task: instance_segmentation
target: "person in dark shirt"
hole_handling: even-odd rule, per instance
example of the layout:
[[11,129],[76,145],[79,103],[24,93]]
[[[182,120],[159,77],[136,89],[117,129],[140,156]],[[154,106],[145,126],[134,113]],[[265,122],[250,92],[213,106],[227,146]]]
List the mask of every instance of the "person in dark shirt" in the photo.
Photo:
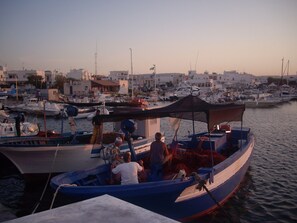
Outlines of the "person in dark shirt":
[[167,147],[165,143],[161,141],[162,135],[159,131],[155,135],[155,141],[151,144],[150,148],[150,152],[149,156],[151,173],[150,174],[150,180],[153,181],[161,180],[162,178],[163,165],[168,159],[169,153]]
[[101,144],[102,140],[103,132],[103,124],[100,119],[100,110],[97,110],[95,115],[92,119],[93,129],[93,133],[91,139],[91,144]]
[[18,116],[17,116],[13,119],[15,119],[15,125],[17,136],[20,137],[21,136],[21,132],[20,128],[21,118],[19,114]]

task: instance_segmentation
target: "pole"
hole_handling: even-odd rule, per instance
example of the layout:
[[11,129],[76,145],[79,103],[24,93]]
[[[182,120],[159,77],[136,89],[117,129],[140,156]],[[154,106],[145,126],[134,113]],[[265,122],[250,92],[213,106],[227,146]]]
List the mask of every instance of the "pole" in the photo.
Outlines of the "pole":
[[282,62],[281,71],[281,78],[280,85],[282,85],[283,77],[283,66],[284,58],[282,58]]
[[287,85],[289,85],[289,63],[290,61],[288,59],[287,66]]
[[156,95],[156,65],[153,65],[154,69],[154,91]]
[[47,139],[47,133],[46,120],[46,114],[45,105],[46,101],[43,101],[44,116],[44,126],[45,136]]
[[[131,67],[131,97],[133,100],[133,64],[132,57],[133,59],[132,54],[132,50],[133,49],[129,48],[130,49],[130,53]],[[129,78],[128,79],[129,81]]]

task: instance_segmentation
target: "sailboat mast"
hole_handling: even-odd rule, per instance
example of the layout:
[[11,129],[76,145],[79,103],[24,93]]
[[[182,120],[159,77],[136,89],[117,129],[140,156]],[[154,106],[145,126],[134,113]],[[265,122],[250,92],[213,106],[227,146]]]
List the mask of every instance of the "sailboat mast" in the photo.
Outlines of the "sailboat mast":
[[[132,50],[130,47],[130,52],[131,66],[131,97],[133,100],[133,62],[132,57],[133,59],[132,54]],[[128,81],[129,83],[129,79],[128,77]]]
[[96,40],[96,45],[95,58],[95,76],[97,76],[97,42]]
[[281,80],[279,85],[282,85],[283,77],[283,66],[284,58],[282,58],[282,62],[281,71]]
[[289,63],[290,61],[288,59],[287,66],[287,84],[288,86],[289,75],[288,77],[289,73]]

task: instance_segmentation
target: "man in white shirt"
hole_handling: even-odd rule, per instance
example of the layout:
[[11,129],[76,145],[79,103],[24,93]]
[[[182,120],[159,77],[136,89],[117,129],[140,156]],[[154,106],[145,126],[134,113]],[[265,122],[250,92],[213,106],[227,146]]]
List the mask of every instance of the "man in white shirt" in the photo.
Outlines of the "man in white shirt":
[[124,163],[117,165],[112,171],[113,174],[117,174],[120,173],[121,175],[121,185],[133,184],[137,184],[139,183],[138,178],[138,172],[141,172],[143,169],[142,165],[141,167],[137,162],[131,162],[131,154],[130,152],[126,152],[124,155]]

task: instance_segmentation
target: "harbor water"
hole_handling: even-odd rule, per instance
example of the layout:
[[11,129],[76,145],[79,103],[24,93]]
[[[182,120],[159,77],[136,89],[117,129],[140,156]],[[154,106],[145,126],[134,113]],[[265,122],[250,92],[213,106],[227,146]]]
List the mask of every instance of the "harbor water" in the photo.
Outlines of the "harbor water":
[[[296,166],[297,160],[297,102],[290,102],[275,108],[263,109],[251,109],[247,108],[244,115],[243,125],[250,128],[257,138],[252,161],[249,169],[244,179],[236,193],[224,204],[222,209],[219,209],[206,217],[195,219],[191,222],[202,222],[200,223],[212,222],[297,222],[297,170]],[[17,173],[13,167],[9,167],[1,163],[0,194],[0,222],[30,214],[39,200],[46,182],[25,187],[24,179]],[[48,187],[44,197],[40,202],[38,211],[47,210],[50,206],[54,192]],[[170,127],[167,119],[161,119],[161,129],[165,134],[168,144],[173,136],[174,132]],[[46,124],[47,129],[52,129],[61,132],[61,120],[48,118]],[[92,129],[90,121],[84,120],[76,120],[78,130],[85,130],[87,131]],[[192,132],[192,122],[186,122],[180,128],[180,135],[186,135],[188,131]],[[194,127],[196,132],[206,130],[206,125],[200,124]],[[69,131],[70,130],[66,119],[63,124],[63,131]],[[62,201],[57,198],[55,207],[67,203],[67,201]],[[44,128],[44,124],[43,119],[37,118],[42,128]],[[106,130],[112,126],[108,126]]]

